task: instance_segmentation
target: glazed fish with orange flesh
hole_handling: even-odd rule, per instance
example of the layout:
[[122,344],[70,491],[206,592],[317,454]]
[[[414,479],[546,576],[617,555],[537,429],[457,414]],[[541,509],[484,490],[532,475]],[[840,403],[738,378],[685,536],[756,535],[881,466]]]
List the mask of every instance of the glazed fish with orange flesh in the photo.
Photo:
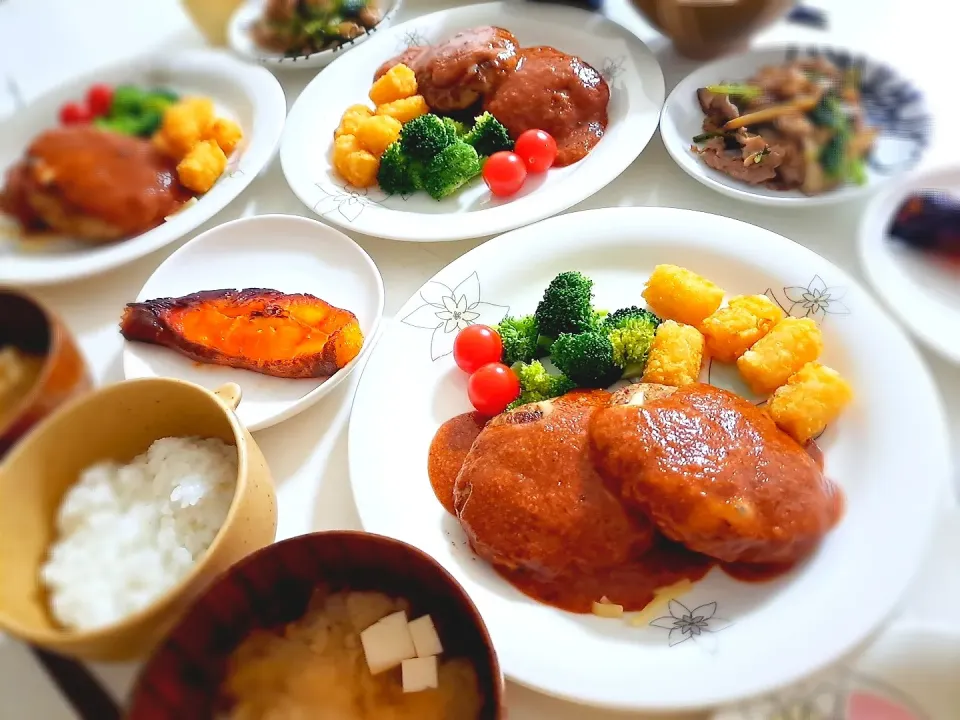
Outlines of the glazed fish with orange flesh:
[[121,323],[121,331],[125,339],[160,345],[174,350],[198,362],[237,368],[283,378],[320,378],[332,375],[358,355],[365,339],[353,312],[335,307],[314,296],[306,294],[284,294],[275,290],[255,289],[204,291],[178,298],[164,298],[127,305]]
[[696,551],[726,562],[789,564],[806,556],[841,517],[843,492],[824,476],[816,462],[805,449],[780,430],[762,409],[727,391],[709,385],[692,384],[638,405],[627,388],[620,404],[597,410],[589,430],[594,460],[601,475],[616,488],[627,507],[646,514],[666,536]]

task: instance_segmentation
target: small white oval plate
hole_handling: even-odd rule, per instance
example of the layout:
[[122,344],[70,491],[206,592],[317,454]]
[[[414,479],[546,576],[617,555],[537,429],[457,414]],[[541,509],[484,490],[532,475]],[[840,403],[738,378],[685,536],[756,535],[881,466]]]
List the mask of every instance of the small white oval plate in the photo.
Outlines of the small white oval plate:
[[263,13],[264,0],[251,0],[238,8],[231,17],[228,26],[228,42],[235,52],[246,59],[254,61],[266,66],[288,69],[317,69],[325,67],[344,53],[389,27],[402,5],[402,0],[393,0],[377,25],[362,35],[335,48],[311,54],[291,56],[266,51],[255,44],[250,33],[250,29]]
[[125,378],[169,377],[187,380],[213,390],[229,381],[241,386],[243,397],[236,414],[250,431],[260,430],[292,417],[321,399],[348,376],[374,344],[383,309],[384,291],[380,272],[367,253],[343,233],[310,219],[284,215],[264,215],[230,221],[204,232],[171,255],[148,280],[135,301],[140,302],[165,297],[177,297],[204,290],[266,288],[288,293],[308,293],[355,314],[366,339],[360,354],[345,367],[326,380],[276,378],[245,370],[200,364],[166,348],[138,342],[124,342],[123,365]]
[[[409,542],[435,557],[463,584],[485,618],[506,675],[526,686],[578,702],[649,712],[701,709],[777,689],[837,659],[867,637],[890,614],[924,556],[950,471],[945,415],[932,379],[913,345],[854,279],[816,254],[772,232],[724,217],[668,208],[619,208],[572,213],[502,235],[465,254],[441,271],[404,305],[366,364],[354,403],[348,442],[351,482],[364,529]],[[547,283],[560,271],[578,269],[595,280],[597,306],[611,309],[639,303],[644,281],[657,263],[678,263],[710,278],[731,294],[767,293],[791,315],[812,317],[824,331],[824,361],[850,379],[858,398],[820,439],[828,474],[842,485],[848,499],[845,517],[813,556],[790,574],[767,583],[741,583],[716,570],[641,626],[564,612],[535,602],[517,591],[470,551],[458,523],[437,503],[426,474],[428,447],[439,424],[469,408],[465,377],[449,354],[459,325],[498,322],[506,315],[532,312]],[[709,366],[703,379],[736,390],[728,366]]]
[[95,275],[139,258],[176,240],[211,218],[239,195],[271,161],[278,148],[286,114],[284,93],[278,82],[267,70],[243,63],[222,51],[192,51],[173,53],[131,61],[72,80],[16,113],[0,126],[0,168],[8,167],[20,159],[30,142],[41,130],[58,126],[58,110],[65,102],[79,100],[91,84],[102,82],[113,86],[126,83],[168,87],[182,94],[199,94],[211,97],[220,112],[238,121],[244,132],[244,139],[231,158],[224,174],[209,192],[159,226],[136,237],[113,243],[96,245],[65,238],[61,241],[21,241],[12,236],[16,229],[0,234],[0,281],[23,286],[60,283]]
[[[461,7],[433,13],[392,28],[330,66],[307,86],[290,112],[280,152],[283,170],[290,186],[304,204],[326,220],[361,233],[390,239],[420,242],[456,240],[502,232],[561,212],[605,187],[635,160],[653,135],[664,96],[663,75],[655,57],[644,44],[624,28],[596,13],[544,3],[501,2]],[[440,42],[465,29],[494,23],[513,32],[523,46],[549,45],[582,58],[603,74],[611,88],[607,134],[586,158],[566,168],[552,169],[539,178],[531,178],[517,196],[503,200],[494,200],[479,177],[459,193],[438,202],[421,192],[408,197],[385,195],[379,188],[357,189],[345,184],[331,166],[332,135],[348,105],[370,102],[367,95],[375,71],[382,63],[412,45]]]
[[[871,192],[890,179],[908,171],[919,162],[929,142],[930,124],[926,103],[921,93],[891,68],[865,56],[836,48],[786,45],[761,48],[710,63],[694,71],[680,82],[669,95],[661,113],[660,132],[668,153],[687,174],[708,187],[733,198],[768,206],[803,207],[847,201]],[[781,64],[789,59],[814,54],[823,54],[841,67],[859,68],[863,84],[861,92],[869,120],[880,132],[868,163],[866,184],[859,186],[849,184],[821,195],[807,196],[798,190],[780,191],[743,183],[709,167],[691,150],[692,138],[702,132],[703,113],[695,96],[699,87],[726,82],[742,82],[763,66]]]
[[947,265],[944,261],[891,238],[888,233],[893,217],[907,196],[920,190],[942,190],[960,198],[960,168],[954,167],[921,172],[885,190],[872,199],[862,218],[859,233],[859,254],[867,277],[877,293],[910,331],[926,345],[951,361],[960,364],[960,267]]

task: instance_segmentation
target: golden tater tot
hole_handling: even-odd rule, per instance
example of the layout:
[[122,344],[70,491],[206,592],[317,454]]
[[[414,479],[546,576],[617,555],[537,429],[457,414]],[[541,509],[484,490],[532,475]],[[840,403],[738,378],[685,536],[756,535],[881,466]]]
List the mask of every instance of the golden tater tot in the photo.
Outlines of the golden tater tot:
[[717,310],[703,320],[701,327],[710,356],[724,362],[734,362],[755,343],[769,332],[784,316],[782,309],[765,295],[753,295],[751,296],[736,296],[729,299],[727,305]]
[[377,106],[376,115],[386,115],[394,118],[403,124],[413,119],[429,112],[429,107],[422,95],[415,95],[408,98],[398,100]]
[[373,115],[373,110],[365,105],[358,104],[348,107],[342,116],[340,124],[334,134],[335,138],[345,134],[355,135],[360,123]]
[[687,269],[672,265],[657,265],[647,282],[642,295],[651,309],[662,318],[697,327],[720,306],[724,295],[723,290],[708,280]]
[[379,167],[379,158],[363,149],[348,154],[337,168],[340,173],[349,184],[357,188],[365,188],[376,184]]
[[227,164],[227,158],[223,151],[217,143],[211,140],[205,140],[197,143],[177,165],[177,170],[180,181],[185,187],[200,194],[205,193],[211,188],[222,174]]
[[364,119],[359,124],[355,136],[363,149],[378,157],[382,156],[387,147],[399,138],[402,128],[402,124],[394,118],[387,115],[378,115]]
[[696,382],[699,378],[704,352],[704,339],[701,333],[694,327],[666,319],[658,328],[652,344],[642,379],[643,382],[655,383],[677,387]]
[[417,94],[418,88],[415,74],[413,70],[404,64],[399,64],[394,66],[374,83],[369,92],[369,97],[375,105],[379,106],[399,100],[409,98]]
[[214,106],[209,98],[196,97],[184,99],[170,106],[164,113],[156,141],[157,147],[176,159],[183,159],[197,143],[201,141],[214,121]]
[[214,140],[228,157],[235,149],[243,137],[243,132],[239,124],[227,118],[216,118],[208,129],[203,139]]
[[833,421],[853,398],[853,390],[847,381],[835,370],[815,362],[809,362],[788,379],[787,383],[776,390],[767,405],[767,410],[778,426],[800,443],[804,444],[821,433],[829,423]]
[[807,363],[816,360],[822,351],[823,344],[821,331],[814,321],[808,318],[785,317],[737,360],[737,366],[742,377],[753,391],[758,394],[769,394],[788,381],[787,379]]
[[335,139],[333,151],[333,163],[336,168],[342,163],[349,154],[363,149],[356,137],[352,134],[344,134]]

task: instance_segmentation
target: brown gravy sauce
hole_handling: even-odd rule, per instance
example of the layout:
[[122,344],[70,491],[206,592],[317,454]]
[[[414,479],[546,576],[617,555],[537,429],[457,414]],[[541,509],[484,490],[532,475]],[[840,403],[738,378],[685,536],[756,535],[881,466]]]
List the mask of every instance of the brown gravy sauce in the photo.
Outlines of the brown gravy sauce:
[[[702,579],[715,565],[732,578],[745,582],[764,582],[773,580],[791,571],[796,565],[760,565],[719,563],[712,558],[692,551],[658,534],[652,547],[644,554],[615,568],[581,572],[573,576],[559,576],[547,580],[531,573],[494,566],[495,571],[521,592],[542,603],[575,613],[590,613],[594,602],[605,596],[613,603],[622,605],[625,611],[640,611],[653,600],[657,590],[685,580],[692,582]],[[455,516],[453,494],[457,475],[472,445],[486,424],[486,419],[475,412],[460,414],[444,422],[436,432],[429,449],[428,472],[431,485],[438,500],[447,511]],[[812,440],[805,448],[822,469],[823,453]]]

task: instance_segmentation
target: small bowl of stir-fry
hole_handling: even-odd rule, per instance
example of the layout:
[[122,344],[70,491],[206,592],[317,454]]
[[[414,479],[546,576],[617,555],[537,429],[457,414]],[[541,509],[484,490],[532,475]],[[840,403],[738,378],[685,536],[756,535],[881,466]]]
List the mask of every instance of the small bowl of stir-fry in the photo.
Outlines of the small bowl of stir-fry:
[[342,52],[362,42],[379,29],[389,25],[401,4],[401,0],[263,0],[244,4],[232,16],[228,29],[229,43],[235,52],[262,64],[295,68],[322,68],[331,62]]
[[890,68],[872,60],[841,50],[780,47],[752,51],[702,67],[679,83],[667,100],[661,115],[661,134],[669,153],[683,170],[699,181],[726,195],[767,205],[820,204],[836,202],[866,193],[886,180],[906,172],[919,162],[929,139],[929,118],[922,94]]

